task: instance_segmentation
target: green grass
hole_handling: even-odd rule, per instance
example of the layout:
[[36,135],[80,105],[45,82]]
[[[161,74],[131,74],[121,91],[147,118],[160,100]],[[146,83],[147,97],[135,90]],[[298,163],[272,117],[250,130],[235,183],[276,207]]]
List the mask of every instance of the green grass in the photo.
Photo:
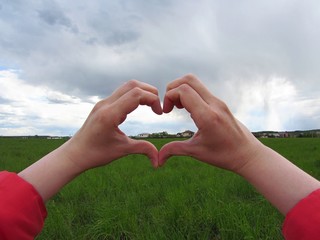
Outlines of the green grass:
[[[212,167],[188,157],[172,157],[163,168],[154,170],[146,157],[139,155],[131,155],[106,166],[88,171],[69,184],[47,203],[48,215],[43,231],[37,239],[142,239],[274,239],[282,239],[281,232],[283,217],[261,196],[246,182],[240,177],[232,173]],[[18,172],[61,144],[64,140],[20,139],[6,139],[0,138],[0,169]],[[317,178],[320,179],[320,139],[263,139],[264,143],[289,158],[297,165]],[[150,140],[159,148],[169,140],[164,139]]]

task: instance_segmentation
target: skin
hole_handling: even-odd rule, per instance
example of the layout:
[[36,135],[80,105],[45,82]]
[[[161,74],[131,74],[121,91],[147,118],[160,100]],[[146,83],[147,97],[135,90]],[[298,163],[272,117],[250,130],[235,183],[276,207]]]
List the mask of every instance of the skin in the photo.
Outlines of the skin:
[[[194,76],[189,74],[172,82],[168,85],[164,100],[163,111],[161,107],[157,89],[150,85],[133,80],[127,83],[118,89],[109,97],[97,103],[81,128],[68,142],[19,173],[19,176],[33,185],[42,197],[45,202],[59,191],[62,187],[83,172],[89,169],[108,164],[114,160],[127,155],[136,153],[143,154],[149,157],[154,167],[163,166],[170,156],[177,155],[191,156],[201,161],[239,174],[257,188],[281,213],[285,214],[299,201],[315,190],[320,188],[320,182],[301,170],[286,159],[261,143],[251,134],[249,130],[234,117],[224,102],[212,95],[208,89]],[[190,114],[198,129],[197,133],[188,141],[172,142],[167,144],[159,151],[150,143],[146,141],[137,141],[129,138],[117,127],[126,119],[127,115],[140,105],[149,105],[156,114],[170,113],[174,107],[185,108]]]
[[143,154],[149,157],[154,167],[158,167],[158,150],[150,142],[130,139],[118,127],[126,118],[126,116],[140,105],[149,105],[156,114],[162,114],[162,110],[157,89],[150,85],[133,80],[125,84],[114,92],[111,96],[97,103],[80,129],[72,138],[63,145],[24,170],[18,174],[22,178],[30,183],[34,186],[45,201],[49,199],[55,194],[66,184],[83,172],[89,169],[108,164],[114,160],[130,154]]
[[170,113],[175,106],[179,108],[185,108],[190,114],[198,129],[197,133],[190,139],[186,141],[174,142],[169,143],[162,147],[159,153],[159,165],[162,166],[170,156],[177,155],[191,156],[205,163],[237,173],[243,177],[248,181],[276,207],[281,213],[285,214],[301,200],[315,190],[320,188],[320,182],[301,170],[279,154],[264,145],[253,136],[249,130],[232,115],[226,104],[211,94],[209,90],[205,87],[197,77],[189,74],[170,83],[167,87],[167,91],[165,96],[163,109],[164,113]]

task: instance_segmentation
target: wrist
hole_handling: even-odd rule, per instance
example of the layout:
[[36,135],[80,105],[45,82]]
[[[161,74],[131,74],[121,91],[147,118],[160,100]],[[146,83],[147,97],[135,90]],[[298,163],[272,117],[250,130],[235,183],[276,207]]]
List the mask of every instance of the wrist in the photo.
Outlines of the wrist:
[[267,153],[267,147],[257,140],[256,140],[248,144],[248,148],[241,148],[242,152],[237,160],[240,162],[236,168],[232,171],[239,175],[246,178],[246,176],[252,172],[258,165],[263,164],[262,162]]
[[78,175],[87,170],[88,170],[88,167],[84,164],[83,163],[85,158],[85,154],[81,151],[81,144],[77,144],[72,137],[71,139],[64,143],[61,147],[56,150],[63,160],[64,164],[67,168],[71,174]]

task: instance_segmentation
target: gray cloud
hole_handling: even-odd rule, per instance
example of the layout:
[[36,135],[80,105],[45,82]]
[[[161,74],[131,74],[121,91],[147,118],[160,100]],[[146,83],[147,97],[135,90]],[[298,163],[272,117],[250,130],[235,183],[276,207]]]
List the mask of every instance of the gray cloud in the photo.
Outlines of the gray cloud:
[[47,96],[47,99],[49,103],[58,104],[68,104],[72,103],[70,104],[76,103],[77,98],[76,100],[76,98],[71,99],[73,98],[68,99],[54,96]]
[[0,96],[0,105],[5,104],[9,104],[13,101],[12,100],[5,98],[4,98]]
[[[100,89],[102,80],[115,81],[124,81],[133,76],[151,79],[155,69],[159,69],[157,75],[168,77],[167,81],[181,73],[193,71],[200,72],[205,68],[208,76],[216,76],[220,79],[233,78],[237,76],[253,76],[257,73],[266,75],[275,74],[287,76],[299,82],[306,79],[315,80],[319,74],[319,56],[315,53],[319,48],[317,41],[319,37],[319,18],[317,1],[300,2],[292,1],[272,2],[264,3],[244,1],[231,4],[227,2],[201,1],[196,4],[190,2],[170,1],[164,2],[152,1],[147,3],[143,1],[111,3],[94,1],[86,6],[80,3],[69,3],[54,1],[47,1],[43,4],[15,3],[5,3],[3,11],[7,9],[5,25],[13,27],[16,31],[4,32],[2,38],[8,37],[3,51],[12,56],[11,50],[19,54],[15,59],[27,70],[25,74],[30,74],[29,81],[50,82],[57,88],[68,88],[68,84],[72,85],[79,83],[78,87],[80,92],[91,94],[94,89]],[[114,55],[119,59],[116,67],[107,60]],[[67,33],[66,29],[79,29]],[[105,54],[103,60],[98,51]],[[45,24],[39,22],[39,17]],[[58,24],[62,28],[55,28]]]
[[[247,92],[243,85],[249,86],[269,81],[273,77],[284,77],[299,90],[299,96],[317,96],[319,92],[318,84],[320,73],[320,46],[318,42],[320,38],[320,18],[318,1],[269,1],[265,2],[239,1],[211,1],[207,0],[195,1],[170,0],[136,1],[103,1],[97,0],[88,2],[52,0],[45,1],[6,1],[0,5],[0,64],[16,67],[23,69],[23,78],[30,84],[47,86],[63,93],[85,99],[91,96],[105,97],[121,84],[133,78],[150,83],[159,88],[162,96],[168,82],[191,71],[199,76],[214,93],[225,100],[236,113],[239,109],[239,102]],[[267,100],[262,110],[267,117],[269,103]],[[310,126],[320,124],[318,120],[313,120]]]
[[39,18],[49,25],[53,27],[56,25],[59,25],[64,27],[75,33],[79,33],[77,27],[72,24],[71,20],[67,17],[65,15],[59,7],[51,1],[46,3],[45,8],[42,9],[37,11],[38,13]]

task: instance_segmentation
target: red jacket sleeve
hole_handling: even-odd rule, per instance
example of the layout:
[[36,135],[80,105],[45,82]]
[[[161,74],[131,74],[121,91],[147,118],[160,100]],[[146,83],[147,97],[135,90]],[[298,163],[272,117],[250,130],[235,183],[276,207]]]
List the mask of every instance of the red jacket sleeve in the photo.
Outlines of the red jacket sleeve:
[[7,240],[17,239],[21,240],[30,239],[34,239],[40,232],[43,227],[47,212],[43,201],[41,197],[32,185],[25,181],[16,174],[4,171],[0,173],[0,239]]
[[297,205],[292,208],[287,215],[284,223],[282,231],[285,239],[292,240],[311,240],[320,239],[320,189],[313,192],[308,196],[297,203]]

